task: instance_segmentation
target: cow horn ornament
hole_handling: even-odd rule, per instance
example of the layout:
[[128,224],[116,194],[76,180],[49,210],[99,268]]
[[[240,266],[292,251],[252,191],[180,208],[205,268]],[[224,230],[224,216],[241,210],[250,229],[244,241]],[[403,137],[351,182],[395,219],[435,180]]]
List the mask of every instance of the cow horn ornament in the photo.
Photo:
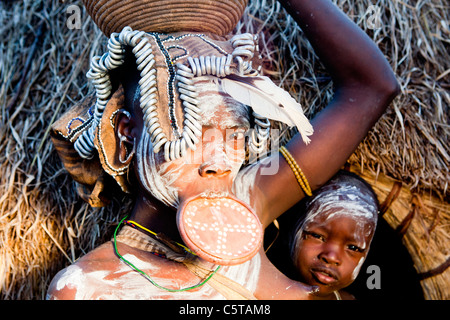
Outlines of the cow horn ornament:
[[[162,0],[144,1],[92,1],[84,0],[87,10],[102,32],[109,37],[108,50],[104,55],[93,57],[88,75],[96,89],[96,104],[89,109],[89,118],[78,127],[72,129],[73,119],[66,125],[77,134],[70,137],[70,142],[84,161],[95,161],[97,152],[103,169],[117,181],[125,192],[127,188],[123,176],[127,175],[128,167],[115,167],[113,144],[102,142],[103,137],[114,134],[114,114],[123,106],[122,91],[113,91],[109,72],[124,64],[126,47],[130,48],[135,57],[140,77],[140,106],[143,112],[145,129],[150,134],[154,152],[164,151],[165,161],[171,161],[182,157],[188,148],[194,149],[201,138],[200,109],[197,103],[194,77],[211,76],[236,100],[251,107],[255,119],[254,133],[249,142],[250,149],[257,153],[263,153],[270,135],[270,119],[283,122],[289,126],[296,126],[306,143],[312,133],[312,128],[298,103],[268,78],[259,75],[261,61],[258,52],[257,38],[250,34],[229,35],[243,14],[247,0],[222,1],[197,0],[193,1]],[[255,212],[246,204],[232,195],[228,197],[214,198],[197,197],[180,204],[177,213],[177,226],[184,241],[198,256],[215,263],[225,265],[239,264],[252,258],[260,248],[263,237],[262,226]]]

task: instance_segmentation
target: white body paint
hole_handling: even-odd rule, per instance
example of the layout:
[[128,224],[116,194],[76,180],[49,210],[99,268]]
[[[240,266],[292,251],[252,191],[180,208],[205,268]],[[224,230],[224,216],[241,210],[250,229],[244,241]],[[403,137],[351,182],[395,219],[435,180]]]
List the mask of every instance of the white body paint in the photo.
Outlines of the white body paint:
[[258,173],[261,168],[261,163],[269,163],[270,159],[266,158],[260,161],[259,165],[250,165],[239,171],[233,184],[233,191],[238,198],[252,207],[254,207],[254,204],[251,198],[252,190],[255,185],[255,181]]
[[[75,299],[90,300],[94,299],[99,300],[135,300],[158,299],[173,299],[182,300],[187,299],[191,300],[198,299],[224,299],[224,297],[207,284],[203,285],[199,290],[187,291],[172,293],[156,287],[145,278],[134,271],[126,264],[121,262],[117,269],[110,272],[101,270],[90,272],[85,272],[78,265],[72,265],[65,269],[56,284],[57,291],[67,288],[76,290]],[[237,266],[222,267],[218,272],[239,283],[252,292],[256,291],[261,265],[261,259],[258,253],[253,259]],[[178,281],[176,277],[170,278],[162,278],[152,277],[152,272],[157,273],[160,271],[158,266],[142,260],[131,254],[125,254],[124,258],[131,262],[138,268],[144,271],[158,284],[164,287],[179,287]],[[189,284],[183,284],[184,287],[195,285],[201,280],[194,276]]]
[[176,207],[179,205],[178,200],[178,193],[176,188],[171,187],[171,180],[177,178],[177,176],[170,175],[164,176],[160,174],[156,167],[156,156],[153,151],[150,134],[145,130],[143,130],[140,140],[137,145],[136,156],[136,161],[139,178],[147,192],[153,195],[157,199],[169,206]]
[[365,260],[365,258],[363,257],[359,260],[358,264],[353,271],[352,275],[352,279],[355,280],[358,275],[363,264]]

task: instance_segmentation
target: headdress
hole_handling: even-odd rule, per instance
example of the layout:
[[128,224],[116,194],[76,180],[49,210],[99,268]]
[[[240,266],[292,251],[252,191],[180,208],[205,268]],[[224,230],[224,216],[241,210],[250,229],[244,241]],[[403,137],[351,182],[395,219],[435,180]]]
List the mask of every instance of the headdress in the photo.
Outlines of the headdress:
[[[196,98],[197,94],[193,79],[204,75],[216,77],[225,92],[238,101],[252,108],[255,124],[250,146],[255,153],[263,153],[270,133],[270,120],[280,121],[290,126],[296,126],[306,143],[310,140],[306,137],[312,134],[312,128],[298,103],[285,91],[274,84],[270,79],[259,74],[261,61],[258,52],[257,36],[249,34],[230,35],[245,7],[246,1],[207,1],[183,2],[174,0],[164,1],[85,1],[85,6],[102,31],[109,36],[108,51],[101,56],[93,57],[87,76],[95,86],[96,100],[88,99],[85,103],[70,110],[53,126],[52,138],[65,165],[76,181],[88,186],[91,191],[97,186],[97,197],[91,199],[91,204],[98,200],[102,186],[98,186],[94,176],[103,177],[103,171],[116,180],[124,191],[128,190],[126,175],[129,163],[121,161],[116,156],[117,145],[114,138],[115,117],[124,106],[123,90],[114,88],[110,76],[112,71],[124,63],[126,49],[132,50],[140,76],[139,85],[139,101],[144,117],[145,128],[150,133],[154,152],[164,150],[166,162],[182,157],[188,148],[194,149],[201,136],[200,116]],[[82,172],[89,167],[95,168],[88,182]],[[70,159],[66,156],[70,148]]]

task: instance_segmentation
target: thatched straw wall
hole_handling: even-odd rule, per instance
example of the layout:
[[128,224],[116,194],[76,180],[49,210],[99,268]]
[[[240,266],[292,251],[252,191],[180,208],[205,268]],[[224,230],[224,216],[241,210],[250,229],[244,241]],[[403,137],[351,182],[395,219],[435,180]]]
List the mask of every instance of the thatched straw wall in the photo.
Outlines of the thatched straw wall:
[[450,204],[441,200],[431,194],[421,194],[410,190],[409,186],[401,186],[399,181],[382,174],[377,175],[369,170],[362,171],[355,166],[350,170],[356,172],[370,183],[382,203],[391,196],[395,197],[382,216],[397,233],[410,254],[422,286],[424,296],[429,299],[441,299],[450,300],[449,286],[450,282],[449,251],[450,235],[449,231],[450,211]]
[[[113,227],[129,206],[117,201],[102,209],[92,209],[77,196],[74,183],[62,167],[50,141],[48,134],[51,123],[69,107],[93,91],[85,77],[90,57],[101,52],[106,40],[92,22],[79,1],[65,2],[53,0],[0,1],[0,165],[0,299],[43,299],[50,280],[57,271],[110,237]],[[417,272],[424,272],[441,265],[449,257],[449,164],[450,160],[448,108],[449,102],[449,3],[444,0],[377,0],[333,0],[372,37],[388,58],[402,87],[402,92],[350,160],[356,170],[367,177],[375,187],[385,177],[391,182],[376,188],[382,201],[394,179],[403,182],[403,191],[384,216],[394,229],[399,225],[417,199],[412,194],[420,195],[426,208],[416,213],[403,239],[414,260]],[[265,48],[271,55],[272,76],[301,101],[308,115],[315,115],[332,96],[331,82],[299,29],[272,0],[252,1],[248,10],[253,20],[261,22],[256,28],[264,27],[267,43],[273,44]],[[449,299],[449,269],[443,273],[429,277],[421,282],[427,299]],[[69,29],[66,21],[78,11],[66,11],[71,4],[80,9],[80,27]],[[370,19],[375,11],[368,10],[371,4],[380,10],[380,24]]]

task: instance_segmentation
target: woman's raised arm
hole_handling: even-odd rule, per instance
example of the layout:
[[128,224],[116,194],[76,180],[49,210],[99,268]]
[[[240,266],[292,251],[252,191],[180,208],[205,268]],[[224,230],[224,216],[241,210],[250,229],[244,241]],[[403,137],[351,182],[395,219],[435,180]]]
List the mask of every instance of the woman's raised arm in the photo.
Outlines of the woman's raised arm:
[[[397,81],[386,59],[372,40],[337,7],[329,0],[279,0],[300,26],[332,78],[334,86],[334,96],[330,104],[311,120],[314,130],[310,144],[305,145],[299,136],[295,136],[286,146],[306,176],[313,190],[325,183],[335,173],[341,168],[388,106],[399,90]],[[259,176],[258,186],[264,195],[263,224],[269,223],[304,196],[291,169],[280,153],[279,158],[280,168],[276,176]]]

